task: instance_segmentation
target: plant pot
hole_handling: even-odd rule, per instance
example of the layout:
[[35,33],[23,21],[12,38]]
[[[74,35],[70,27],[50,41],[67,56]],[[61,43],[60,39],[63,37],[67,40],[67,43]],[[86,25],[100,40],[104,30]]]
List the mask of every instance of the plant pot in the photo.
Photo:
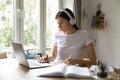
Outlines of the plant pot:
[[97,76],[101,78],[106,78],[108,74],[107,72],[97,72]]

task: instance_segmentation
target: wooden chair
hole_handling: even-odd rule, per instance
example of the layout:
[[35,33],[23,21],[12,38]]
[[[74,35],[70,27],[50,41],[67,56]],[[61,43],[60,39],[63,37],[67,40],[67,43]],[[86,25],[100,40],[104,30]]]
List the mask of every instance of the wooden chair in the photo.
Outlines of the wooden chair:
[[4,52],[0,52],[0,59],[7,58],[7,55],[6,54],[8,53]]

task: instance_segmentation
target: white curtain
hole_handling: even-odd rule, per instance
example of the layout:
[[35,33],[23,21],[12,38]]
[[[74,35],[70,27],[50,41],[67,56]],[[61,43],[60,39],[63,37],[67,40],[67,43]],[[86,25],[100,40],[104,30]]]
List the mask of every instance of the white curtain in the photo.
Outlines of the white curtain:
[[74,11],[76,22],[79,28],[81,28],[81,0],[74,0]]

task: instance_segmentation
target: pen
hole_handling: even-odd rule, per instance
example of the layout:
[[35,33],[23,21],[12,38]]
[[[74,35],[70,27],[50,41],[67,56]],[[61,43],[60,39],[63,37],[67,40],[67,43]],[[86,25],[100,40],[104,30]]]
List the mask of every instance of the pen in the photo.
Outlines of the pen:
[[65,62],[68,61],[72,58],[72,55],[71,55],[63,62],[67,63]]
[[66,59],[69,60],[72,58],[72,55],[71,55]]

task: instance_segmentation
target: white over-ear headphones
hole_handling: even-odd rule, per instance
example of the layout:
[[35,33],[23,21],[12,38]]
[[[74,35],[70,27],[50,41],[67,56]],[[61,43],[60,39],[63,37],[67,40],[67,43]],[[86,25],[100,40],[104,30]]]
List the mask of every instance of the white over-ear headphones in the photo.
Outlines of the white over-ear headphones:
[[60,10],[66,13],[70,19],[70,24],[73,25],[76,23],[75,21],[70,14],[70,13],[65,10]]

